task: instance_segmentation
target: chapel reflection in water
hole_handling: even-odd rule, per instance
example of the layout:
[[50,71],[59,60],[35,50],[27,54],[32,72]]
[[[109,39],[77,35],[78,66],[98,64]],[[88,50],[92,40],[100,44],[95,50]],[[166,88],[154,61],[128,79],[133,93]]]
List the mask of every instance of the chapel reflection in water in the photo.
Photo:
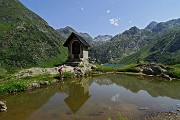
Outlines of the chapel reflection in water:
[[64,100],[67,105],[71,110],[74,113],[76,113],[87,101],[91,96],[89,93],[89,80],[85,79],[80,79],[82,80],[76,80],[63,83],[63,81],[60,87],[60,92],[64,92],[64,93],[68,94],[68,98],[67,96]]

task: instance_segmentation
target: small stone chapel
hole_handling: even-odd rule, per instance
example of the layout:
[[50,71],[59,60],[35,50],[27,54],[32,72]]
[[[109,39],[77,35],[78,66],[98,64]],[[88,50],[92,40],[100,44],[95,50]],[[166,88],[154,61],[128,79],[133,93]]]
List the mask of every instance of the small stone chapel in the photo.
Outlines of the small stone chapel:
[[88,61],[88,48],[91,47],[86,41],[86,40],[77,34],[72,32],[71,34],[63,45],[63,46],[68,47],[68,57],[67,62],[75,62]]

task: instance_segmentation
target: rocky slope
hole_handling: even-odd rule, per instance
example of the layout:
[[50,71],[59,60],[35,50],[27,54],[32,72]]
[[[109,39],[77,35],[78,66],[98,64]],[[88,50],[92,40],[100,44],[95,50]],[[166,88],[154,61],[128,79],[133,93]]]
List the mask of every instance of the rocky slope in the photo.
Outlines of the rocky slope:
[[[65,58],[66,54],[65,56],[66,50],[62,46],[63,42],[62,42],[64,38],[61,36],[40,17],[31,11],[22,4],[17,0],[0,0],[0,68],[10,69],[15,68],[24,68],[34,66],[53,65],[53,64],[61,62],[63,58]],[[49,62],[44,62],[47,61]]]
[[94,38],[94,40],[96,43],[96,45],[100,45],[105,43],[109,41],[109,40],[113,38],[113,36],[109,35],[98,35],[98,36]]
[[113,62],[123,58],[137,52],[138,51],[146,45],[147,45],[148,41],[148,37],[150,34],[151,33],[147,30],[141,30],[136,27],[133,27],[128,30],[122,33],[115,36],[109,41],[106,43],[96,47],[91,48],[90,50],[90,54],[91,60],[94,60],[98,62],[105,63]]

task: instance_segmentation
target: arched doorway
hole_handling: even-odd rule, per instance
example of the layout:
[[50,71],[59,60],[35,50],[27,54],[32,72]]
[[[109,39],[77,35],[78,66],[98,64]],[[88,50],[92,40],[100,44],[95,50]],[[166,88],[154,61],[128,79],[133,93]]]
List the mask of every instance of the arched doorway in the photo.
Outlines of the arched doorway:
[[74,41],[72,45],[72,54],[74,54],[74,58],[79,59],[80,57],[80,43],[78,41]]

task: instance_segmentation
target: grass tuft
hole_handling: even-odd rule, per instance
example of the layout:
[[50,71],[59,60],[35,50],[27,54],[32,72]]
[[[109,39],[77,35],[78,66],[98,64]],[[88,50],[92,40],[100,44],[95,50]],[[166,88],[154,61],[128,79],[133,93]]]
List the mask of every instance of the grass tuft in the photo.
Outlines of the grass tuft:
[[137,65],[135,64],[130,64],[132,65],[118,66],[103,66],[97,65],[96,71],[105,73],[108,72],[139,72],[138,68],[137,70]]
[[[118,114],[115,120],[129,120],[127,118],[123,116],[119,113]],[[108,120],[112,120],[109,116],[108,119]]]
[[171,77],[175,78],[179,78],[180,80],[180,68],[175,68],[174,66],[174,68],[168,71],[167,70],[167,74]]
[[9,93],[20,92],[26,90],[27,86],[23,83],[19,81],[12,81],[14,82],[9,82],[9,83],[4,85],[0,87],[0,94]]

